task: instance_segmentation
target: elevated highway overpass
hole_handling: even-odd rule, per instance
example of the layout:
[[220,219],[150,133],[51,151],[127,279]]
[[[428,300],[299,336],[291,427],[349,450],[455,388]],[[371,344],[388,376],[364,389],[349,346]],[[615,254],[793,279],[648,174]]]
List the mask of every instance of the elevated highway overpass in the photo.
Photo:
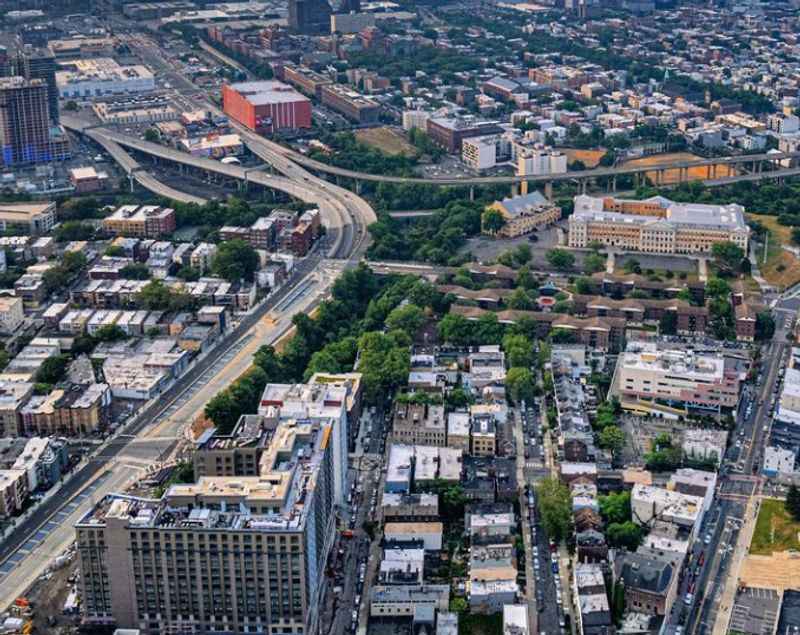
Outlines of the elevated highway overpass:
[[233,123],[241,133],[256,136],[262,146],[271,150],[277,155],[317,172],[360,181],[408,184],[471,186],[502,184],[542,184],[569,181],[579,181],[651,173],[663,173],[667,171],[679,171],[682,180],[697,180],[689,178],[689,169],[708,168],[709,178],[700,180],[712,182],[734,182],[742,179],[738,176],[733,177],[717,178],[716,174],[732,167],[752,165],[751,174],[741,175],[752,177],[746,180],[759,180],[763,178],[775,178],[781,170],[763,171],[763,164],[777,165],[778,160],[800,160],[800,152],[778,152],[704,159],[668,161],[646,165],[605,167],[548,175],[528,176],[503,175],[467,177],[408,177],[373,174],[337,167],[312,159],[301,153],[254,134],[246,128]]
[[353,193],[314,176],[287,159],[258,144],[256,134],[244,136],[255,155],[266,160],[285,176],[274,176],[266,173],[260,168],[246,168],[202,157],[198,157],[167,147],[86,123],[73,117],[65,116],[61,121],[68,129],[84,134],[106,149],[127,173],[151,190],[177,200],[196,199],[188,202],[200,202],[204,199],[183,193],[158,182],[121,148],[126,148],[163,160],[235,180],[281,191],[295,198],[319,207],[326,225],[338,235],[328,255],[333,258],[360,259],[366,249],[367,239],[366,227],[377,219],[374,211],[366,201]]

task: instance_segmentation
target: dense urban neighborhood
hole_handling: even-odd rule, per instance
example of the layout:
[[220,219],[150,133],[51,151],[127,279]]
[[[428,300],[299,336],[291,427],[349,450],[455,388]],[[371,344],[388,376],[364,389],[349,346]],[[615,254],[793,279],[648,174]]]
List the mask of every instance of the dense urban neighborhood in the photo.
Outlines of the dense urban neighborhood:
[[800,4],[795,0],[146,0],[18,0],[0,4],[0,633],[157,635],[261,633],[271,635],[800,635]]

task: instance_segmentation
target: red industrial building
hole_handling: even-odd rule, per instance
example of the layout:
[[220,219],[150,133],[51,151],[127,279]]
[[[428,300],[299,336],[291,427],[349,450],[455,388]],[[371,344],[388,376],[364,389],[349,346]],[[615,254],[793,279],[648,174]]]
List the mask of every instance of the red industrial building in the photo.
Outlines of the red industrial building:
[[288,85],[277,81],[259,81],[224,85],[222,93],[224,113],[258,133],[268,134],[283,130],[311,128],[311,101]]

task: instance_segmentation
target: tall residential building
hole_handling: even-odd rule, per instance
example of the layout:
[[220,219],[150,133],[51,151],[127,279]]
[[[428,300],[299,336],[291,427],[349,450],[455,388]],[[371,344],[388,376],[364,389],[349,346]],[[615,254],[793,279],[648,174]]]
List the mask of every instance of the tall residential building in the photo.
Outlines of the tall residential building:
[[28,80],[20,76],[0,78],[0,164],[7,166],[52,161],[58,152],[51,140],[47,85],[40,79]]
[[59,93],[56,78],[57,65],[53,53],[46,49],[34,49],[19,52],[15,61],[14,73],[29,80],[38,79],[43,81],[47,88],[47,97],[50,120],[56,124],[60,121],[59,110]]
[[[324,568],[334,541],[337,503],[342,502],[339,478],[346,470],[346,453],[342,456],[338,438],[346,437],[345,390],[312,385],[298,386],[267,385],[258,415],[246,415],[231,435],[222,435],[202,447],[204,473],[195,484],[171,486],[160,500],[111,494],[76,524],[77,543],[80,562],[84,620],[88,623],[138,629],[145,635],[172,633],[246,632],[308,634],[317,632],[320,608],[327,590]],[[244,452],[251,443],[255,452]]]
[[291,30],[295,32],[307,35],[316,35],[330,33],[330,18],[332,13],[332,9],[327,0],[289,0],[288,24]]

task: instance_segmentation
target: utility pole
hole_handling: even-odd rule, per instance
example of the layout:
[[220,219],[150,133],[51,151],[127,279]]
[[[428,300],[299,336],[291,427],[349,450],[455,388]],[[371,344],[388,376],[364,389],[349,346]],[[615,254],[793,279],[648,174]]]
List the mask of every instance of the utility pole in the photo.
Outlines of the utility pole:
[[768,231],[766,232],[765,233],[765,238],[764,249],[763,260],[762,264],[766,264],[767,259],[768,247],[769,235],[769,231]]

